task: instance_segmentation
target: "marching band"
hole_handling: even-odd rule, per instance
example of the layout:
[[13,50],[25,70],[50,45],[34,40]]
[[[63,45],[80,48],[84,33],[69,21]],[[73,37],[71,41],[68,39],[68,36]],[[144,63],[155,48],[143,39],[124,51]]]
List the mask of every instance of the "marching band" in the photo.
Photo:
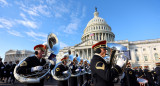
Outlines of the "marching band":
[[[62,57],[61,62],[57,63],[56,60],[56,54],[58,54],[54,52],[60,51],[56,49],[58,49],[59,48],[53,49],[56,44],[58,41],[57,37],[53,34],[49,35],[47,46],[46,44],[40,44],[35,46],[34,48],[35,52],[35,55],[26,58],[19,63],[19,61],[16,61],[16,64],[12,64],[12,62],[7,63],[7,62],[2,63],[2,59],[0,57],[0,80],[4,82],[5,79],[8,83],[8,79],[11,83],[15,83],[15,78],[22,83],[28,84],[26,85],[29,86],[43,86],[45,77],[47,74],[51,74],[54,79],[58,81],[58,86],[114,86],[114,80],[120,80],[116,82],[121,82],[121,86],[160,86],[160,63],[156,63],[156,68],[151,71],[148,68],[148,66],[145,66],[143,70],[141,66],[132,68],[131,64],[128,61],[126,57],[128,57],[123,54],[124,50],[122,51],[115,48],[117,47],[107,47],[106,42],[107,41],[101,41],[93,45],[92,48],[94,52],[94,55],[90,62],[89,60],[80,58],[77,53],[76,56],[73,56],[70,51]],[[52,50],[48,58],[42,58],[47,56],[48,52],[47,51],[48,49]],[[110,58],[110,62],[106,62],[106,57],[107,53]],[[10,81],[9,79],[11,76]]]

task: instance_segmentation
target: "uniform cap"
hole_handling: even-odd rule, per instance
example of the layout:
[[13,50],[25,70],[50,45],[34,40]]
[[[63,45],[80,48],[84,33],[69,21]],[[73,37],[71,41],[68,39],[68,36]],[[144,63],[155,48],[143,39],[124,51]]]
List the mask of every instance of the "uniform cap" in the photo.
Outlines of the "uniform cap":
[[144,66],[144,68],[148,68],[148,66]]
[[155,66],[160,66],[160,62],[159,62],[155,64],[157,65]]
[[97,48],[105,48],[106,50],[106,40],[102,41],[101,41],[93,45],[92,47],[95,51]]
[[34,50],[40,50],[45,51],[46,47],[45,45],[41,44],[37,45],[34,47]]
[[68,57],[65,57],[60,60],[63,61],[64,61],[68,59]]

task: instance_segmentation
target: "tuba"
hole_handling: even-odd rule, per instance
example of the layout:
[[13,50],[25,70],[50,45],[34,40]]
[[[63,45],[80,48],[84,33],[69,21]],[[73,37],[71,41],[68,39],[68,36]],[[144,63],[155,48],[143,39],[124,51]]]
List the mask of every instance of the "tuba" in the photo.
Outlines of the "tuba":
[[[14,75],[16,79],[22,83],[39,83],[41,79],[42,79],[50,72],[50,68],[51,64],[49,63],[48,59],[44,58],[46,59],[46,63],[47,64],[43,65],[43,70],[41,71],[34,72],[30,74],[18,74],[17,71],[18,67],[20,67],[20,66],[23,62],[24,60],[25,62],[26,58],[21,61],[20,62],[15,68],[14,71]],[[55,54],[57,54],[58,51],[59,53],[59,49],[58,40],[56,36],[57,35],[55,35],[52,33],[48,35],[47,42],[47,46],[46,44],[47,47],[45,51],[45,54],[42,56],[47,56],[48,52],[48,48],[50,51],[51,52]]]
[[126,67],[126,63],[127,64],[129,59],[131,58],[130,55],[130,51],[128,50],[127,49],[125,46],[119,44],[113,43],[107,43],[107,49],[108,53],[106,54],[109,56],[105,56],[108,58],[104,59],[108,62],[106,63],[109,63],[111,67],[116,65],[119,58],[121,58],[125,60],[125,62],[122,67],[122,71],[124,71]]
[[[80,75],[81,71],[77,70],[78,68],[78,62],[77,57],[74,57],[73,62],[74,63],[70,66],[74,65],[75,67],[75,69],[71,69],[71,77],[76,77]],[[72,73],[72,71],[73,71],[73,72]]]
[[[52,71],[51,69],[51,74],[54,79],[59,81],[63,81],[69,79],[71,76],[71,70],[69,69],[69,65],[72,60],[73,56],[72,58],[72,55],[68,55],[68,54],[69,53],[65,53],[65,55],[63,57],[66,55],[67,56],[68,56],[67,63],[66,67],[68,67],[68,70],[65,70],[68,72],[66,74],[58,75],[57,77],[56,72],[56,70],[59,65],[63,65],[62,61],[61,61],[58,63],[56,65],[53,69]],[[61,70],[61,69],[60,68],[60,70]],[[64,72],[64,71],[63,70],[63,72]]]

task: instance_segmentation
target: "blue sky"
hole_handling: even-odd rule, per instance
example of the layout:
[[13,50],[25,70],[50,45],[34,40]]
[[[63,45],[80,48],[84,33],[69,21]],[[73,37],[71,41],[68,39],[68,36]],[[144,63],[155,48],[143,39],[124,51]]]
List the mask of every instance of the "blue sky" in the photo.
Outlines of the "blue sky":
[[22,50],[24,49],[33,51],[33,47],[38,44],[41,44],[45,42],[48,34],[51,32],[57,35],[61,48],[68,46],[73,46],[81,42],[81,37],[86,26],[89,21],[93,18],[93,14],[95,10],[95,5],[97,8],[99,13],[99,17],[105,19],[107,23],[112,29],[112,31],[115,35],[115,40],[125,40],[134,41],[160,38],[160,4],[160,0],[0,0],[0,56],[4,59],[5,52],[11,49],[17,50]]

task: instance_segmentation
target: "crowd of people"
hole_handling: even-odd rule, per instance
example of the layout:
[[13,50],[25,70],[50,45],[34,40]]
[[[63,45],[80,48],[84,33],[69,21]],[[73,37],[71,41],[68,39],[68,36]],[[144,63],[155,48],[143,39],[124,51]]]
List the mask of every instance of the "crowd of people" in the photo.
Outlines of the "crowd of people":
[[17,61],[14,62],[16,63],[12,63],[12,61],[8,62],[10,63],[4,62],[2,62],[2,58],[0,58],[0,81],[8,83],[14,84],[15,80],[15,78],[13,74],[15,66],[19,63],[18,59]]
[[[73,57],[71,61],[71,56],[72,56],[70,51],[62,57],[61,61],[60,63],[56,63],[56,55],[52,53],[50,55],[48,58],[53,61],[49,61],[51,64],[50,68],[55,73],[49,73],[52,78],[52,75],[54,79],[58,81],[58,86],[114,86],[115,83],[119,83],[122,86],[160,86],[160,63],[156,63],[156,68],[152,70],[148,70],[148,66],[144,66],[144,69],[142,69],[142,66],[136,67],[132,67],[130,63],[127,63],[127,65],[125,69],[121,68],[124,66],[125,62],[123,58],[118,59],[116,64],[112,65],[111,63],[107,63],[105,59],[103,58],[106,56],[107,50],[106,45],[106,41],[101,41],[92,46],[93,52],[94,50],[94,55],[90,63],[86,58],[85,60],[78,57],[78,53],[75,57]],[[31,74],[38,71],[42,71],[44,66],[47,62],[43,57],[44,54],[46,49],[46,46],[42,44],[34,46],[35,54],[36,55],[28,57],[17,67],[16,72],[16,73],[24,75],[27,74]],[[7,83],[14,83],[15,79],[13,73],[15,67],[19,62],[20,61],[15,61],[16,64],[12,64],[10,61],[8,65],[7,62],[2,63],[2,59],[0,59],[0,80]],[[27,83],[27,86],[44,86],[44,80],[47,78],[43,78],[39,80],[40,81],[31,82],[23,80],[20,82],[24,82]],[[112,54],[110,54],[110,59],[112,56]],[[19,80],[21,79],[20,77]]]

